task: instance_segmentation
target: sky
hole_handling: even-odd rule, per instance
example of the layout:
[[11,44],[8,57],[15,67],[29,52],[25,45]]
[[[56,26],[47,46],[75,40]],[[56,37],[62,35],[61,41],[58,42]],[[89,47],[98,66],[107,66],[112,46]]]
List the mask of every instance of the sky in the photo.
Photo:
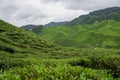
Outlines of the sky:
[[120,0],[0,0],[0,19],[4,20],[8,22],[17,26],[21,26],[29,24],[34,24],[38,25],[42,24],[42,25],[46,24],[50,22],[57,22],[70,21],[75,18],[81,15],[86,14],[87,14],[92,11],[102,9],[109,7],[111,7],[120,6]]

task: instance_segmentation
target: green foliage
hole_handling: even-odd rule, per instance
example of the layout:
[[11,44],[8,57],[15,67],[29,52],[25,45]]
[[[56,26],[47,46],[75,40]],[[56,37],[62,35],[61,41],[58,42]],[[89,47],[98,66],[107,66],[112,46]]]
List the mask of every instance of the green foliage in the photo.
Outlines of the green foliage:
[[52,51],[57,52],[57,51],[59,52],[57,49],[56,51],[57,46],[46,41],[42,39],[37,37],[34,33],[25,31],[26,30],[21,29],[16,27],[1,20],[0,23],[0,51],[3,51],[11,53],[24,53],[22,54],[26,53],[30,53],[34,54],[32,53],[36,54],[41,53],[47,53],[45,52],[50,53],[52,52],[50,50],[49,52],[47,51],[51,49]]
[[[120,75],[119,71],[120,71],[119,65],[120,67],[120,56],[116,53],[120,50],[108,49],[99,49],[101,48],[91,49],[83,48],[79,49],[69,48],[65,48],[63,52],[66,52],[66,54],[64,53],[52,53],[50,54],[52,57],[49,56],[50,59],[40,59],[40,57],[38,57],[42,55],[30,54],[19,54],[21,53],[11,54],[4,52],[0,52],[0,67],[1,71],[0,76],[0,80],[6,80],[4,79],[13,80],[47,80],[45,79],[52,80],[74,80],[82,80],[86,79],[95,80],[100,80],[104,79],[111,80],[119,80]],[[58,58],[56,59],[51,59],[52,58]],[[64,58],[65,59],[60,59],[60,58]]]
[[112,20],[106,20],[108,21],[96,22],[92,24],[88,24],[75,26],[70,27],[62,26],[58,26],[46,28],[44,28],[41,30],[43,31],[38,34],[39,36],[44,38],[50,41],[51,41],[56,44],[68,47],[73,47],[86,48],[95,47],[112,48],[120,48],[119,42],[120,38],[120,29],[119,25],[120,27],[120,22],[119,22]]
[[[0,78],[2,80],[8,79],[9,80],[47,80],[45,79],[50,80],[64,80],[62,79],[67,80],[82,80],[80,79],[85,80],[87,79],[94,80],[92,79],[97,80],[107,79],[109,80],[113,80],[115,79],[111,76],[112,75],[107,72],[109,71],[103,70],[97,70],[89,68],[85,68],[78,66],[74,66],[74,67],[70,65],[67,62],[66,64],[66,60],[54,60],[56,59],[49,60],[45,59],[47,60],[43,60],[31,59],[27,59],[25,63],[24,63],[25,65],[24,66],[20,66],[16,65],[16,67],[10,68],[8,69],[10,70],[5,70],[5,71],[1,73]],[[22,61],[21,63],[23,64]]]
[[78,59],[75,61],[68,62],[73,66],[79,66],[88,67],[94,69],[105,69],[110,70],[110,73],[115,77],[120,77],[120,56],[115,56],[111,55],[113,56],[96,56],[96,57],[94,56],[87,58]]
[[104,20],[113,20],[120,21],[120,7],[110,7],[112,8],[108,8],[104,9],[91,12],[89,14],[85,15],[83,15],[67,23],[66,25],[73,26],[83,24],[90,24],[95,22],[98,21],[100,22]]
[[[67,47],[62,47],[51,43],[44,40],[40,38],[32,32],[28,32],[22,29],[16,27],[12,25],[0,20],[0,80],[120,80],[120,53],[119,49],[120,47],[119,43],[120,37],[120,22],[119,22],[112,20],[106,20],[101,22],[97,22],[97,21],[90,25],[91,24],[80,25],[67,27],[69,26],[63,26],[51,27],[41,28],[37,27],[37,28],[32,30],[47,40],[52,41],[52,42]],[[93,16],[80,16],[89,20],[85,23],[92,23],[100,13],[98,13],[99,11],[97,11],[89,14]],[[115,15],[119,15],[118,13],[117,13],[110,14],[111,18],[119,21],[119,17]],[[101,20],[103,15],[101,15],[98,21]],[[101,12],[105,15],[103,10],[100,11]],[[119,12],[118,8],[115,8],[115,12],[117,9]],[[112,11],[108,9],[109,10],[105,13]],[[79,24],[79,20],[78,19],[77,24]],[[86,21],[83,19],[84,23]],[[68,48],[68,47],[72,47],[73,48]]]

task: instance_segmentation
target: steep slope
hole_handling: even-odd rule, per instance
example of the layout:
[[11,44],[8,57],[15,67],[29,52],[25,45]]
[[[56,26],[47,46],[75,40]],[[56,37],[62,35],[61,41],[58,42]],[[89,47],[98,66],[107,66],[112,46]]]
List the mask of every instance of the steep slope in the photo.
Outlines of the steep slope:
[[91,12],[89,14],[85,15],[83,15],[67,23],[66,25],[73,26],[73,25],[86,24],[90,24],[96,22],[94,21],[99,21],[100,22],[104,20],[109,20],[114,19],[112,20],[120,21],[120,7],[110,7],[112,8],[108,8],[104,9]]
[[50,43],[37,37],[34,33],[25,31],[25,30],[19,28],[5,22],[1,20],[0,21],[0,51],[2,51],[14,54],[15,53],[23,53],[21,54],[27,53],[36,54],[47,53],[51,53],[56,51],[56,52],[58,51],[59,53],[59,50],[56,50],[60,48],[58,47],[57,46]]
[[[53,37],[55,39],[59,38],[63,38],[68,36],[69,38],[69,34],[74,32],[70,29],[66,27],[60,26],[56,26],[54,27],[47,27],[46,29],[46,27],[42,29],[41,33],[42,33],[42,34],[41,34],[40,34],[39,35],[44,38],[47,38],[49,40],[53,40]],[[67,33],[66,34],[66,32],[67,32]],[[45,34],[43,35],[42,35],[43,34]]]
[[120,22],[117,22],[113,20],[108,20],[110,21],[103,21],[94,27],[93,28],[93,29],[88,31],[88,32],[83,33],[82,35],[88,35],[85,39],[81,41],[82,43],[94,45],[100,47],[107,47],[111,48],[112,47],[116,48],[120,47],[119,43],[120,45],[120,31],[119,33],[120,27]]
[[[64,58],[77,57],[83,55],[84,51],[80,51],[83,49],[69,48],[67,48],[56,45],[48,42],[40,38],[38,38],[40,37],[34,34],[35,33],[29,32],[27,31],[12,25],[8,23],[1,20],[0,21],[0,58],[6,57],[4,58],[9,59],[15,59],[15,60],[19,58],[21,59],[22,58],[32,58],[34,57],[39,59],[42,58]],[[59,35],[66,35],[64,36],[63,37],[69,36],[63,31],[66,31],[70,33],[71,33],[71,29],[70,31],[67,27],[65,30],[63,29],[58,32],[56,30],[59,30],[59,28],[55,30],[56,33],[55,37],[51,39],[58,38],[62,37],[61,36]],[[89,50],[90,49],[87,49],[88,51],[85,52],[89,52]],[[53,32],[51,35],[54,34]],[[58,34],[59,36],[57,36]]]
[[57,27],[43,28],[43,29],[39,35],[44,38],[55,43],[63,46],[72,47],[99,47],[114,48],[118,48],[120,47],[119,43],[120,45],[120,22],[119,22],[112,20],[107,20],[100,22],[96,22],[92,24],[88,24],[75,26],[68,27],[67,25],[67,27],[63,26]]

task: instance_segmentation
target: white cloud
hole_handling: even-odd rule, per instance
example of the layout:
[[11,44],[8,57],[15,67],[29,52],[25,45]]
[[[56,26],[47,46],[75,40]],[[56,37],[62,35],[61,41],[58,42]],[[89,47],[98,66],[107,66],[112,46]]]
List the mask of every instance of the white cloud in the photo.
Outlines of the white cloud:
[[105,8],[107,7],[120,6],[120,0],[62,0],[62,1],[66,8],[76,10],[80,9],[85,10],[93,10]]
[[28,24],[45,24],[49,22],[57,21],[64,21],[71,20],[83,14],[85,14],[92,10],[99,9],[112,6],[119,6],[120,4],[120,0],[0,0],[1,5],[0,6],[0,19],[2,19],[11,23],[15,25],[20,26]]

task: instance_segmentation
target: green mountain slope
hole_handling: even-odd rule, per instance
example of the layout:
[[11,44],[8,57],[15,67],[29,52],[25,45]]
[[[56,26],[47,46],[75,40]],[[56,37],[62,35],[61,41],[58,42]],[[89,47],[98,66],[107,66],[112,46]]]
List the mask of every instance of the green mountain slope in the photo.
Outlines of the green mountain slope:
[[88,24],[75,26],[68,27],[62,26],[46,28],[43,28],[43,29],[39,35],[44,38],[55,43],[63,46],[72,47],[93,47],[91,46],[96,47],[105,47],[109,48],[110,47],[114,48],[116,47],[120,47],[120,22],[119,22],[112,20],[107,20],[100,22],[96,22],[92,24]]
[[112,8],[108,8],[91,12],[89,14],[80,16],[80,17],[73,20],[67,23],[66,25],[62,26],[45,27],[41,29],[41,28],[34,29],[38,31],[33,31],[33,32],[38,34],[41,37],[45,39],[53,42],[53,43],[68,47],[102,47],[113,48],[120,47],[119,45],[120,43],[120,31],[120,7],[110,7]]
[[[54,44],[47,41],[45,41],[48,39],[46,39],[47,37],[45,38],[46,40],[41,39],[40,37],[35,34],[31,32],[25,30],[17,27],[1,20],[0,21],[0,58],[5,57],[7,59],[16,58],[14,59],[19,58],[39,58],[37,59],[44,58],[64,58],[77,57],[83,55],[84,52],[87,53],[91,51],[90,49],[86,49],[86,51],[82,50],[84,49],[71,48],[67,48],[60,46]],[[51,36],[56,32],[56,35],[53,36],[53,38],[48,37],[48,38],[52,39],[56,38],[59,39],[60,37],[64,37],[63,38],[67,36],[69,37],[68,33],[64,32],[66,31],[70,33],[71,33],[71,30],[66,27],[65,28],[67,29],[62,29],[60,30],[58,29],[61,29],[59,27],[55,27],[55,29],[54,33],[50,33],[50,37]],[[49,32],[52,30],[53,32],[52,26],[51,29]],[[60,31],[59,32],[55,31],[58,30],[59,30]],[[58,35],[60,36],[57,36]]]
[[90,24],[96,22],[94,21],[99,21],[100,22],[104,20],[109,20],[114,19],[112,20],[120,21],[120,7],[110,7],[112,8],[108,8],[104,9],[91,12],[89,14],[85,15],[83,15],[67,23],[66,25],[73,26],[73,25],[86,24]]
[[[49,53],[53,53],[57,52],[55,53],[59,52],[59,47],[57,47],[57,46],[50,43],[42,39],[38,38],[38,36],[37,36],[33,33],[32,32],[28,32],[22,29],[16,27],[1,20],[0,21],[0,51],[1,51],[13,54],[18,53],[27,54],[25,53],[38,54],[42,54],[47,55]],[[46,54],[43,53],[48,53]]]

